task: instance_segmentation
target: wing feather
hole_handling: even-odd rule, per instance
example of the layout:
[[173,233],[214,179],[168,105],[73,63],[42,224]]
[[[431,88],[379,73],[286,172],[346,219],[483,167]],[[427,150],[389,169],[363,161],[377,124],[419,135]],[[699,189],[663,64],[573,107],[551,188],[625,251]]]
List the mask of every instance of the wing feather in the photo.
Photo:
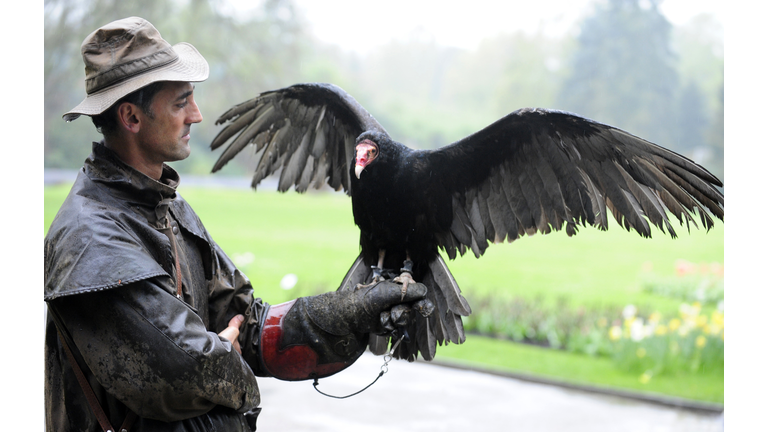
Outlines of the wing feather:
[[427,166],[453,198],[451,224],[442,228],[451,235],[438,232],[437,241],[451,258],[469,248],[479,257],[484,252],[488,242],[512,241],[522,236],[565,229],[569,235],[576,234],[579,225],[608,229],[607,210],[621,226],[647,237],[651,236],[651,224],[675,237],[676,233],[669,219],[670,212],[680,223],[691,224],[698,218],[707,230],[713,226],[715,217],[722,220],[724,216],[722,182],[702,167],[678,154],[616,128],[566,112],[540,109],[523,109],[514,112],[482,130],[446,147],[429,152]]
[[213,172],[220,170],[247,146],[254,145],[254,153],[263,152],[255,171],[252,183],[254,188],[265,178],[281,170],[278,189],[285,192],[292,186],[301,193],[309,187],[322,188],[326,183],[335,190],[343,189],[350,193],[349,163],[352,159],[356,137],[365,131],[373,130],[386,134],[385,130],[365,109],[343,90],[334,85],[310,83],[297,85],[263,93],[254,98],[233,107],[222,115],[215,123],[227,125],[214,139],[211,145],[213,151],[228,143],[213,168]]

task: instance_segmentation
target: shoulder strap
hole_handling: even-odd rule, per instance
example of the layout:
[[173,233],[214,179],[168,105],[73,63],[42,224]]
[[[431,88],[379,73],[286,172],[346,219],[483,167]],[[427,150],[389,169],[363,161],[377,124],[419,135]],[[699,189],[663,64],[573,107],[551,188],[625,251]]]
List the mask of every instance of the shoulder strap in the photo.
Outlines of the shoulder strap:
[[177,297],[182,299],[182,281],[181,270],[179,262],[177,244],[170,222],[167,222],[167,226],[165,228],[161,228],[158,230],[169,238],[172,250],[172,255],[174,256],[175,272],[175,280],[177,291]]
[[[65,351],[66,355],[75,374],[78,382],[83,391],[88,402],[101,427],[104,432],[114,432],[115,430],[112,426],[106,414],[100,404],[93,390],[77,362],[69,345],[69,340],[63,335],[58,317],[49,307],[48,311],[53,318],[56,326],[59,338]],[[119,431],[122,432],[128,432],[138,416],[133,411],[126,407],[128,413]]]

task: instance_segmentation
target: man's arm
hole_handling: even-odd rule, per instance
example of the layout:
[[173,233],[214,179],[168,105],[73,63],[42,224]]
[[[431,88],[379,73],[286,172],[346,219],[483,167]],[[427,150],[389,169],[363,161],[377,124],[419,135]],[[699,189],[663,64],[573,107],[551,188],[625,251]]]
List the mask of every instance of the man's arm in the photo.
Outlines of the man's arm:
[[209,297],[209,308],[212,327],[216,329],[223,328],[236,314],[244,314],[244,321],[240,327],[239,340],[242,356],[257,376],[270,376],[285,380],[303,380],[335,374],[352,364],[365,350],[369,333],[382,333],[381,313],[400,303],[412,303],[426,296],[426,287],[422,284],[409,285],[407,295],[403,299],[401,285],[389,282],[385,282],[357,290],[339,290],[315,296],[304,297],[282,304],[271,306],[254,297],[253,289],[247,277],[239,271],[223,251],[211,239],[216,257],[215,286]]
[[[113,395],[141,417],[167,421],[179,420],[204,414],[217,405],[230,407],[240,412],[245,412],[257,406],[260,399],[255,377],[229,339],[236,331],[232,328],[223,329],[222,335],[207,331],[200,317],[186,304],[162,288],[158,281],[151,279],[104,291],[63,297],[49,302],[49,306],[61,319],[87,366],[105,390]],[[233,327],[239,323],[236,317],[229,322]]]

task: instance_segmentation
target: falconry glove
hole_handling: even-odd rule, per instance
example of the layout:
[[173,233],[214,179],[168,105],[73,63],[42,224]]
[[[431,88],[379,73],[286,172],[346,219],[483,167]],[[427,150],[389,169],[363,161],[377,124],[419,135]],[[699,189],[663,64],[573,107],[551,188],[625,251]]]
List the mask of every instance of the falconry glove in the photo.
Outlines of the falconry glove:
[[366,349],[369,334],[388,334],[408,316],[408,305],[426,297],[427,287],[419,283],[410,283],[403,298],[402,285],[389,281],[381,282],[357,288],[342,289],[314,296],[304,297],[279,305],[271,306],[265,317],[260,336],[260,356],[263,370],[272,376],[286,380],[300,380],[325,377],[338,372],[352,364]]

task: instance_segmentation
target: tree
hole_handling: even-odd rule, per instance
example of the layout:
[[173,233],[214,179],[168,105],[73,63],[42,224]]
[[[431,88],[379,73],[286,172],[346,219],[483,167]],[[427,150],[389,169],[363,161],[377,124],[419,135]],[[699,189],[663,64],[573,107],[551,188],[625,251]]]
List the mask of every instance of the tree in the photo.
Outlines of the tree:
[[721,83],[718,93],[718,103],[711,122],[706,134],[705,143],[712,153],[711,155],[713,162],[711,171],[719,178],[725,181],[724,173],[724,88]]
[[[681,111],[682,116],[704,115],[708,121],[699,133],[688,129],[690,120],[680,122],[680,136],[701,135],[698,149],[687,155],[705,166],[722,180],[724,179],[723,95],[724,67],[722,26],[710,15],[700,14],[681,26],[675,28],[673,35],[673,45],[679,59],[678,69],[682,82],[688,83],[681,94],[680,110],[692,109],[697,112],[694,114]],[[698,91],[697,101],[691,101],[691,86],[695,86]]]
[[679,114],[679,121],[677,129],[677,148],[682,153],[689,156],[694,152],[698,151],[700,152],[707,147],[704,138],[706,131],[709,124],[706,113],[705,99],[697,84],[693,82],[689,82],[681,92],[677,111]]
[[234,16],[225,12],[225,2],[218,0],[135,0],[128,2],[117,0],[45,0],[45,35],[44,39],[45,89],[44,125],[45,129],[45,167],[67,168],[74,169],[80,167],[90,150],[89,142],[101,139],[87,116],[65,125],[60,117],[85,97],[84,74],[80,46],[85,37],[95,29],[114,20],[137,15],[147,19],[159,29],[164,39],[173,44],[183,41],[193,44],[207,60],[211,70],[209,79],[196,87],[197,100],[206,121],[195,127],[190,144],[193,149],[191,157],[173,165],[181,171],[203,173],[209,172],[215,158],[208,149],[208,145],[220,128],[214,125],[215,118],[234,104],[271,88],[293,84],[299,79],[300,61],[309,48],[301,19],[290,0],[268,0],[261,2],[252,14]]
[[559,93],[560,108],[578,113],[604,123],[608,123],[667,147],[675,147],[676,101],[678,77],[675,67],[675,57],[671,49],[670,40],[671,25],[658,9],[659,0],[610,0],[604,4],[597,4],[595,13],[583,21],[574,54],[569,63],[569,73]]

